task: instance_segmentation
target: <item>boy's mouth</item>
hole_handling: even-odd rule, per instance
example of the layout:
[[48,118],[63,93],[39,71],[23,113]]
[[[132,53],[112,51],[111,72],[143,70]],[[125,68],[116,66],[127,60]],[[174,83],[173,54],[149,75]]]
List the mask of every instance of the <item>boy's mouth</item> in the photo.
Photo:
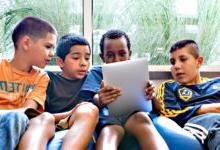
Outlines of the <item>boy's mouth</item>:
[[81,75],[85,75],[87,72],[87,70],[80,70],[77,72]]
[[45,60],[46,64],[50,64],[49,63],[51,60],[52,59],[47,59]]
[[186,74],[182,73],[177,73],[174,75],[178,78],[184,78],[182,77]]

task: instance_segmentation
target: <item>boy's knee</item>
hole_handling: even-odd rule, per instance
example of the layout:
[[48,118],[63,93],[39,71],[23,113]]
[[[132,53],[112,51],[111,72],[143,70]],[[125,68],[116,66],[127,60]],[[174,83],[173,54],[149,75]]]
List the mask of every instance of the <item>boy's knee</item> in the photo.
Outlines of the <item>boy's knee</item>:
[[148,113],[142,112],[138,112],[136,113],[129,117],[129,118],[126,123],[125,127],[127,128],[131,128],[132,126],[132,128],[136,126],[144,124],[148,126],[149,125],[153,125],[152,121],[148,115],[146,114]]
[[76,117],[83,117],[83,118],[85,117],[89,119],[93,119],[93,120],[95,119],[98,123],[98,119],[99,111],[97,107],[91,103],[86,103],[82,104],[73,112]]
[[30,120],[30,124],[39,125],[47,125],[48,126],[49,125],[54,126],[55,122],[55,119],[53,115],[49,113],[45,112],[36,117]]
[[101,131],[101,134],[105,136],[117,136],[124,135],[124,131],[125,132],[123,128],[124,127],[122,127],[118,125],[108,125],[104,127],[103,127]]

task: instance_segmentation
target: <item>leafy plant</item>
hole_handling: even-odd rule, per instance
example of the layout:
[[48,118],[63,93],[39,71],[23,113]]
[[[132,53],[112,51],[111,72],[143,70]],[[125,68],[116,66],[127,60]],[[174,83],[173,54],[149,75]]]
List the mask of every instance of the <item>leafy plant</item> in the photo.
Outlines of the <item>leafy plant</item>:
[[0,29],[0,36],[3,37],[1,41],[2,45],[0,45],[0,52],[6,52],[10,49],[13,49],[12,45],[11,36],[12,31],[16,23],[22,18],[29,15],[33,16],[37,16],[48,21],[53,24],[56,28],[58,32],[59,37],[67,33],[73,32],[76,33],[81,34],[82,32],[82,1],[74,0],[18,0],[12,0],[8,1],[0,0],[1,4],[6,4],[0,7],[0,24],[4,27]]
[[[119,5],[117,0],[112,0],[109,2],[102,3],[104,0],[94,0],[95,7],[94,20],[94,30],[100,30],[105,31],[111,28],[116,28],[124,30],[130,36],[132,43],[133,57],[137,57],[150,56],[150,64],[169,64],[168,59],[169,55],[168,50],[172,44],[181,39],[193,39],[198,42],[201,50],[201,54],[205,57],[205,63],[209,64],[217,59],[220,60],[219,56],[220,52],[218,51],[220,34],[219,33],[220,25],[218,22],[220,15],[219,11],[220,7],[220,0],[197,0],[198,9],[197,7],[198,15],[196,16],[190,16],[179,14],[176,7],[178,0],[138,0],[140,1],[132,0],[121,0],[120,5]],[[95,62],[99,62],[97,53],[95,53],[96,58]],[[98,46],[95,46],[95,52],[98,52]],[[109,18],[114,18],[110,22]],[[101,35],[96,35],[97,37]]]

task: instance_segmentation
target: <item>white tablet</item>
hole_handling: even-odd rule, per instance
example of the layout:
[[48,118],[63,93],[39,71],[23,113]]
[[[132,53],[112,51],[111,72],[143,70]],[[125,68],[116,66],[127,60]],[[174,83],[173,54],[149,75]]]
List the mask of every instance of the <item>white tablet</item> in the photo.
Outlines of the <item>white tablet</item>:
[[120,88],[122,91],[122,95],[117,98],[117,100],[108,105],[109,111],[110,116],[115,116],[128,115],[136,111],[144,111],[148,112],[152,110],[152,104],[150,100],[146,100],[144,89],[146,85],[146,81],[149,80],[148,63],[147,58],[139,58],[141,59],[136,59],[125,61],[108,64],[104,64],[102,67],[103,74],[103,78],[107,85],[115,86]]

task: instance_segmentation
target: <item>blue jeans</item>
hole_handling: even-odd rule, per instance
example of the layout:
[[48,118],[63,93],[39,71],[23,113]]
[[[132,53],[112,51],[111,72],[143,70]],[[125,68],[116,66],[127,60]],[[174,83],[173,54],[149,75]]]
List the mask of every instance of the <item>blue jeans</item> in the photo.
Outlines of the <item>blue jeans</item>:
[[25,114],[20,112],[7,112],[9,113],[1,114],[0,115],[0,138],[1,136],[0,143],[0,150],[4,150],[2,149],[9,150],[15,150],[19,141],[21,136],[22,136],[26,129],[28,125],[29,120]]

